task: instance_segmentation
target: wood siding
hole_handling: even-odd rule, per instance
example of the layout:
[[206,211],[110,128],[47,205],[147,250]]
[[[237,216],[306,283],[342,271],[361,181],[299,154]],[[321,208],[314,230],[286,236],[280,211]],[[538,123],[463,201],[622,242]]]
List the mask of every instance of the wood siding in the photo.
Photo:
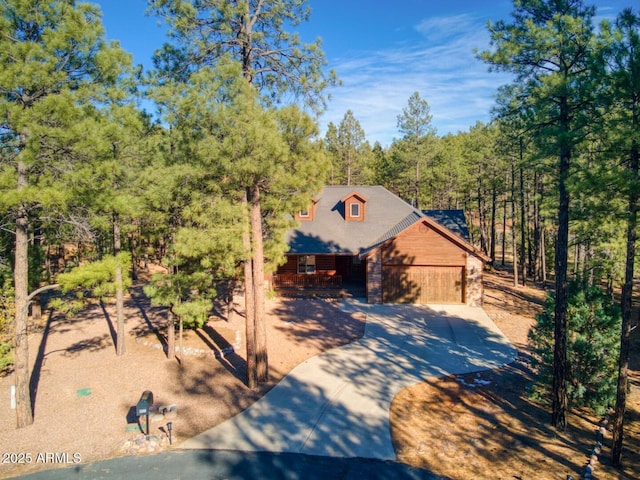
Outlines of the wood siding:
[[467,252],[462,248],[424,222],[420,222],[401,233],[382,248],[382,300],[386,303],[408,303],[425,304],[432,303],[455,304],[466,303],[466,278]]
[[418,223],[399,235],[383,248],[382,255],[383,265],[419,265],[442,266],[465,266],[467,254],[464,249],[458,246],[424,223]]
[[288,273],[293,274],[297,274],[297,256],[291,255],[286,257],[286,263],[282,265],[278,266],[276,273],[281,274]]
[[434,267],[416,266],[384,266],[382,270],[382,281],[383,303],[409,303],[424,304],[431,303],[454,304],[464,303],[465,278],[464,267],[457,266],[449,267],[438,266]]
[[[336,274],[336,260],[335,256],[329,255],[315,255],[316,274],[325,273],[331,275]],[[289,273],[290,274],[298,274],[298,259],[299,255],[287,255],[286,259],[286,263],[278,267],[276,273],[281,274]]]

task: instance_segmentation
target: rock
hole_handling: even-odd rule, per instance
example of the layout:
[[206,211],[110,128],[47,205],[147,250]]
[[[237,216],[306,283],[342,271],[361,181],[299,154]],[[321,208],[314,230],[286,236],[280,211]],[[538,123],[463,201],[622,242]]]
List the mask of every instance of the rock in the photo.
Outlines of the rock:
[[164,419],[168,420],[172,420],[176,418],[177,416],[177,410],[172,410],[170,411],[169,411],[165,414]]

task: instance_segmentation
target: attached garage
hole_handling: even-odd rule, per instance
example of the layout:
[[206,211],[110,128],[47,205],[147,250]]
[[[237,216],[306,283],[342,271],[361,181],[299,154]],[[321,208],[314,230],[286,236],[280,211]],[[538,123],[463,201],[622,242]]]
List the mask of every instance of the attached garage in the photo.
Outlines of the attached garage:
[[427,304],[431,303],[450,304],[460,304],[465,303],[465,268],[460,266],[383,266],[382,273],[382,290],[384,303],[410,303]]
[[424,218],[382,243],[379,247],[371,251],[367,258],[369,279],[368,283],[376,288],[375,276],[380,275],[379,289],[370,291],[369,300],[375,302],[373,295],[379,294],[382,303],[447,304],[478,304],[481,300],[481,274],[484,258],[473,249],[467,242],[428,218]]

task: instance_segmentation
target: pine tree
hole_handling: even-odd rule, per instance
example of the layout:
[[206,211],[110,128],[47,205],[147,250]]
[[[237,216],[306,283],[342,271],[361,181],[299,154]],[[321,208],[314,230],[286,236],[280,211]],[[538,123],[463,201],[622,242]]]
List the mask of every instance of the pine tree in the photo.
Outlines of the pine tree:
[[567,319],[567,281],[570,195],[568,185],[571,164],[576,152],[576,147],[583,139],[585,126],[589,121],[588,114],[590,101],[589,68],[593,30],[592,19],[595,14],[595,7],[586,7],[581,0],[522,0],[515,2],[512,24],[501,21],[489,25],[494,51],[481,52],[480,57],[497,69],[516,74],[515,84],[521,95],[512,98],[519,100],[519,112],[532,112],[536,121],[537,138],[557,160],[556,177],[558,184],[558,221],[555,258],[555,346],[552,413],[552,425],[563,431],[566,426],[567,398]]
[[[569,405],[577,407],[588,406],[597,414],[602,414],[615,402],[618,349],[618,339],[621,319],[620,310],[600,288],[595,286],[588,286],[583,282],[577,281],[570,284],[568,290],[568,365],[567,373]],[[554,348],[553,341],[555,302],[553,295],[549,295],[544,312],[537,317],[537,323],[531,331],[529,337],[534,355],[534,367],[538,370],[533,392],[534,396],[546,397],[553,374],[554,364]]]
[[634,270],[635,261],[640,193],[640,95],[640,15],[627,8],[618,17],[614,25],[605,22],[601,29],[601,61],[605,70],[602,74],[608,88],[604,89],[605,99],[604,104],[608,104],[611,109],[607,124],[608,128],[605,134],[609,136],[607,143],[612,145],[615,156],[622,159],[622,165],[619,190],[627,196],[625,272],[621,298],[622,322],[620,333],[620,349],[617,388],[613,426],[612,465],[621,466],[628,379]]
[[399,130],[403,135],[403,140],[407,144],[406,148],[408,152],[409,157],[408,161],[415,170],[414,195],[411,204],[416,208],[420,209],[420,176],[421,166],[425,168],[425,163],[424,159],[427,155],[424,148],[426,143],[436,135],[436,130],[431,123],[432,117],[428,102],[420,97],[419,92],[414,92],[409,99],[407,107],[403,108],[402,114],[398,115],[397,119],[397,123]]
[[92,103],[105,95],[107,89],[117,81],[129,59],[120,48],[104,41],[99,12],[95,6],[70,0],[54,2],[27,2],[16,0],[7,0],[0,3],[0,119],[3,137],[2,170],[0,174],[3,178],[0,203],[15,219],[15,250],[14,273],[15,301],[15,358],[17,414],[18,428],[33,423],[32,401],[29,389],[29,361],[27,339],[27,308],[33,294],[28,292],[28,239],[33,220],[44,211],[63,211],[67,198],[65,181],[91,140],[84,134],[88,123],[96,116]]
[[[239,63],[244,80],[255,89],[264,105],[270,106],[280,101],[287,95],[292,95],[316,112],[323,111],[325,104],[324,90],[328,85],[336,83],[335,73],[324,71],[325,60],[318,40],[313,44],[301,45],[298,36],[285,30],[287,26],[295,26],[308,19],[310,12],[305,0],[266,1],[242,0],[230,3],[222,0],[191,1],[187,0],[152,0],[150,10],[165,19],[169,26],[173,44],[166,45],[156,54],[156,65],[161,73],[178,81],[188,81],[194,72],[207,67],[223,63],[229,58]],[[256,318],[247,320],[255,324],[259,381],[265,381],[268,376],[264,310],[264,274],[262,208],[262,183],[266,178],[250,175],[244,188],[250,213],[250,235],[244,245],[250,255],[251,273],[245,267],[245,292],[253,294],[247,300],[254,304],[248,309]],[[268,142],[264,151],[269,150]],[[268,167],[261,171],[269,171]]]
[[[345,114],[337,127],[329,127],[325,137],[328,152],[332,157],[333,172],[332,181],[337,184],[352,185],[354,181],[360,176],[366,144],[365,132],[351,110],[347,110]],[[358,180],[354,183],[359,184]]]

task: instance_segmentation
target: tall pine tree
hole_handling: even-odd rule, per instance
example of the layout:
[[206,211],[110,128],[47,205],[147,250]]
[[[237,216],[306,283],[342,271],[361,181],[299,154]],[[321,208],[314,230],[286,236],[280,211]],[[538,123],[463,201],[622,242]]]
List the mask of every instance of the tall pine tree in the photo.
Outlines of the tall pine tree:
[[604,89],[605,99],[603,103],[610,106],[607,124],[605,145],[609,145],[616,158],[621,160],[621,168],[618,189],[627,196],[626,229],[626,248],[624,278],[621,299],[622,319],[616,402],[613,428],[612,465],[621,466],[628,379],[634,270],[635,261],[640,193],[640,15],[627,8],[618,17],[613,25],[606,22],[601,27],[601,58],[603,69],[602,75],[608,88]]
[[7,0],[0,3],[0,129],[2,140],[0,203],[15,219],[15,242],[14,280],[15,288],[15,362],[17,413],[17,426],[23,427],[33,422],[32,398],[29,389],[29,357],[27,337],[27,311],[31,297],[28,291],[28,240],[34,219],[46,211],[63,212],[67,201],[65,183],[77,163],[82,160],[82,151],[89,149],[85,122],[92,122],[95,115],[94,102],[105,95],[109,87],[115,84],[130,58],[120,48],[104,41],[98,8],[88,3],[77,4],[72,0],[51,2]]
[[[220,0],[151,0],[150,10],[165,19],[170,28],[169,33],[172,41],[156,54],[156,63],[159,70],[175,80],[187,81],[192,73],[205,67],[219,64],[226,57],[240,63],[243,77],[258,93],[263,103],[268,106],[281,102],[288,96],[299,99],[314,111],[323,111],[325,104],[324,88],[336,81],[335,73],[323,70],[326,62],[318,40],[311,44],[302,44],[298,35],[287,30],[308,19],[310,12],[305,0],[266,1],[262,0],[235,0],[231,2]],[[258,381],[266,381],[268,374],[264,310],[264,274],[262,207],[262,184],[267,179],[254,176],[246,178],[252,181],[244,187],[251,231],[245,238],[245,248],[250,255],[245,264],[245,289],[249,301],[248,312],[253,314],[255,320],[247,319],[255,326],[258,364]]]
[[595,8],[585,6],[582,0],[515,0],[511,24],[504,21],[488,24],[494,50],[482,52],[479,56],[495,69],[510,72],[516,75],[515,83],[522,95],[518,96],[519,111],[534,111],[536,136],[551,155],[557,159],[555,176],[558,184],[558,218],[555,260],[555,327],[552,425],[563,431],[566,426],[567,398],[567,272],[569,229],[570,195],[568,183],[572,161],[576,154],[577,145],[582,141],[590,107],[589,65],[593,38],[592,18],[595,14]]

